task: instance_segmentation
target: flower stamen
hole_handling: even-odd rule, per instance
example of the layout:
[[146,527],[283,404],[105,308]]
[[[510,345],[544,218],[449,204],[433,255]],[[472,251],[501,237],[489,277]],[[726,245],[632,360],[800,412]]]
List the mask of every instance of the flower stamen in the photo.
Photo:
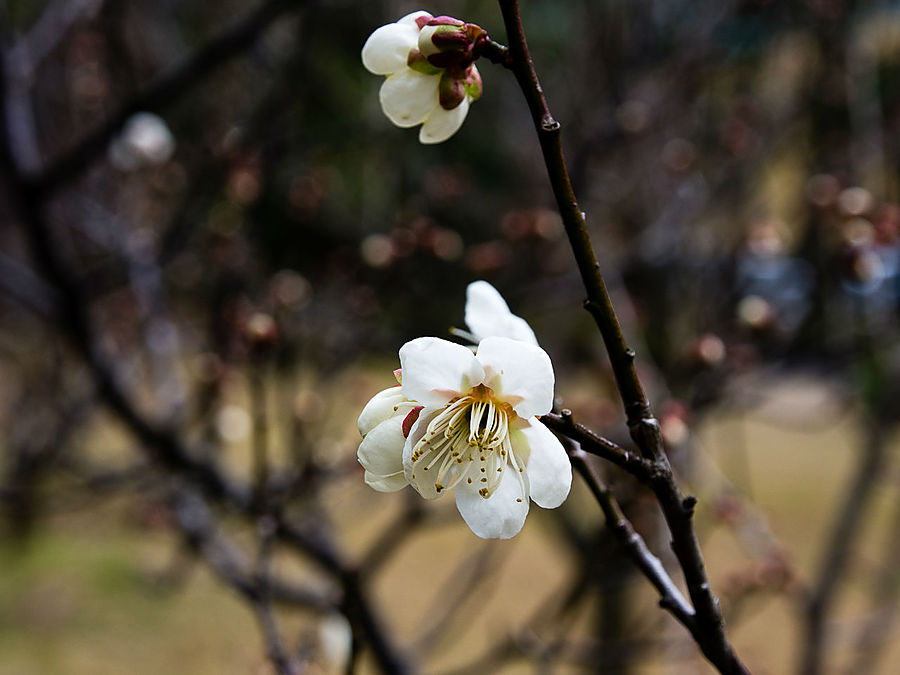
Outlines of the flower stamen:
[[[485,484],[478,492],[484,498],[490,497],[501,483],[503,468],[512,452],[509,436],[509,424],[516,414],[508,404],[497,401],[490,389],[479,384],[466,394],[455,399],[429,422],[424,435],[413,448],[411,459],[413,466],[421,462],[423,472],[438,467],[433,489],[438,493],[453,488],[463,479],[472,484],[470,473],[477,465],[482,476],[479,482]],[[518,480],[522,483],[521,473]]]

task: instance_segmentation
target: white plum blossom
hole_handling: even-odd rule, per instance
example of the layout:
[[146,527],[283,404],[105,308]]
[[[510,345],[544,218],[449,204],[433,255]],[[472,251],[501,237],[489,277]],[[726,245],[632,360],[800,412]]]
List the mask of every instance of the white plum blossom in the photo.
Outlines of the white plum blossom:
[[482,90],[481,76],[474,64],[476,47],[486,35],[480,27],[447,17],[434,17],[423,10],[406,15],[397,22],[382,26],[372,33],[362,49],[362,63],[373,74],[387,76],[378,94],[382,110],[391,122],[403,129],[421,124],[419,139],[423,144],[441,143],[452,136],[462,125],[471,103],[480,97]]
[[466,293],[465,322],[476,343],[487,337],[495,336],[506,337],[538,346],[538,342],[532,329],[524,319],[513,314],[501,294],[488,282],[480,280],[468,285]]
[[163,164],[170,159],[175,149],[175,139],[164,120],[157,115],[149,112],[139,112],[130,117],[125,124],[121,132],[110,145],[108,149],[108,157],[115,167],[123,171],[132,171],[143,167]]
[[457,508],[472,531],[481,538],[510,538],[521,530],[529,509],[529,499],[544,508],[556,508],[568,497],[572,477],[570,463],[560,441],[537,419],[552,408],[554,376],[549,356],[537,346],[505,337],[485,337],[475,351],[439,338],[425,337],[410,341],[400,349],[401,385],[376,394],[360,415],[359,426],[363,438],[357,457],[366,470],[366,482],[379,491],[395,491],[410,483],[425,499],[434,499],[454,488]]
[[[399,490],[408,484],[405,476],[401,459],[402,448],[409,431],[409,424],[404,428],[404,422],[412,410],[418,405],[402,396],[400,384],[377,393],[366,405],[358,418],[358,428],[363,440],[359,447],[358,458],[365,471],[365,482],[375,490],[386,492]],[[396,448],[396,453],[385,452],[385,448]]]

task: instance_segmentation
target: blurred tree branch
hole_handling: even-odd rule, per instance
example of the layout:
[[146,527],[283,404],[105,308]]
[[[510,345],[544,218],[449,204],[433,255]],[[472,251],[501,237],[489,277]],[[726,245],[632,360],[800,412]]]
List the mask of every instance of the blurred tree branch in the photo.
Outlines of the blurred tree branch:
[[[240,24],[208,44],[168,76],[125,105],[102,126],[37,174],[28,174],[22,166],[36,166],[34,124],[13,123],[8,112],[29,110],[29,105],[13,98],[26,95],[25,89],[9,87],[9,63],[4,50],[0,96],[0,164],[10,199],[18,214],[36,264],[59,298],[57,320],[91,370],[99,396],[139,440],[152,459],[171,471],[190,480],[212,498],[226,504],[254,520],[259,515],[250,487],[226,474],[207,453],[195,454],[184,444],[177,431],[164,422],[152,421],[140,410],[117,370],[116,363],[105,354],[95,336],[89,312],[89,299],[54,242],[53,231],[43,211],[57,188],[81,174],[101,154],[130,115],[141,110],[158,110],[194,87],[223,61],[237,55],[250,46],[262,30],[284,12],[304,3],[276,1],[262,5]],[[275,538],[299,550],[339,580],[345,592],[342,607],[357,632],[387,672],[404,672],[406,667],[376,618],[355,570],[342,560],[322,529],[310,534],[278,515],[266,537]],[[280,644],[268,606],[263,602],[258,580],[253,585],[238,578],[232,555],[213,563],[218,572],[253,602],[257,610],[271,657],[282,673],[295,670]]]
[[[89,165],[105,152],[109,144],[130,117],[139,111],[160,112],[190,90],[226,62],[244,53],[267,28],[289,11],[296,11],[314,0],[270,0],[260,5],[246,17],[195,52],[192,56],[170,72],[161,76],[144,91],[125,103],[95,130],[89,133],[72,147],[51,160],[46,166],[30,175],[23,174],[22,179],[47,198],[64,184],[82,174]],[[26,167],[33,162],[25,162]]]

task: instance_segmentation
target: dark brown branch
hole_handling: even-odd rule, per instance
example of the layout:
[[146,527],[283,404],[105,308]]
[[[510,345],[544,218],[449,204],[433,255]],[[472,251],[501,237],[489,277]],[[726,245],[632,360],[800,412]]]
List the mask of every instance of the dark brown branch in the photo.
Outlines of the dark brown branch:
[[561,124],[552,116],[531,59],[519,13],[518,0],[499,0],[509,41],[509,64],[523,92],[534,122],[553,191],[587,296],[586,307],[593,317],[600,331],[610,359],[617,385],[624,401],[630,427],[638,426],[646,419],[651,417],[649,405],[634,367],[634,352],[628,347],[614,310],[589,237],[584,214],[580,209],[569,176],[560,138]]
[[693,634],[705,656],[723,673],[744,673],[748,672],[735,653],[727,638],[719,605],[711,590],[692,521],[694,498],[682,499],[663,448],[659,425],[653,414],[634,366],[635,353],[627,345],[594,253],[583,213],[580,209],[569,176],[560,138],[561,125],[551,114],[529,52],[517,0],[499,0],[509,42],[510,67],[519,83],[532,116],[553,191],[587,296],[585,306],[595,320],[607,350],[617,386],[622,398],[631,435],[644,457],[656,465],[655,477],[651,484],[672,535],[672,546],[684,574],[689,594],[695,609],[698,630]]
[[569,456],[575,469],[586,483],[603,511],[607,527],[611,530],[632,560],[658,591],[660,595],[659,605],[667,610],[694,635],[697,629],[694,612],[666,571],[661,562],[649,549],[641,536],[634,529],[631,523],[624,514],[609,489],[603,482],[590,463],[588,454],[578,447],[569,450]]
[[301,671],[299,663],[289,655],[285,647],[277,624],[272,605],[272,578],[271,565],[274,549],[277,524],[270,516],[265,515],[259,519],[258,528],[260,541],[256,569],[254,576],[257,592],[249,599],[255,610],[266,645],[268,656],[279,675],[298,675]]
[[900,616],[900,608],[897,603],[900,598],[900,585],[897,581],[897,571],[900,567],[900,494],[895,494],[896,501],[893,514],[886,529],[886,540],[884,544],[884,553],[880,557],[882,568],[872,587],[870,603],[873,609],[872,614],[866,619],[857,639],[856,648],[858,653],[847,673],[869,673],[876,672],[877,667],[891,643],[890,638]]
[[0,289],[21,304],[42,318],[52,318],[57,308],[58,300],[55,291],[48,286],[28,268],[12,258],[0,253]]
[[818,578],[812,587],[806,606],[806,637],[802,659],[798,672],[804,675],[815,675],[822,672],[824,651],[826,646],[826,622],[837,593],[840,580],[849,562],[856,538],[860,533],[860,526],[885,460],[886,448],[883,428],[873,419],[867,427],[862,457],[858,464],[856,477],[846,493],[844,501],[826,545]]
[[571,410],[564,409],[559,413],[550,413],[541,417],[541,421],[549,428],[579,443],[583,451],[598,456],[615,464],[634,476],[644,484],[648,484],[653,473],[654,464],[625,449],[613,442],[600,436],[586,427],[574,421]]
[[[500,570],[500,562],[498,558],[501,550],[488,543],[478,551],[462,560],[450,573],[434,595],[435,602],[430,605],[422,622],[424,624],[422,633],[415,641],[413,648],[414,653],[425,653],[440,644],[441,639],[449,634],[451,625],[455,622],[459,625],[465,620],[460,618],[461,611],[468,602],[471,612],[478,613],[483,608],[487,591],[484,587],[489,585],[491,580],[495,578],[490,572]],[[480,603],[473,606],[471,602],[472,598],[478,598]],[[435,611],[434,607],[439,607],[440,611]]]
[[425,515],[425,510],[422,506],[422,501],[417,495],[413,495],[403,510],[384,530],[364,556],[359,566],[361,573],[368,575],[376,573],[408,537],[416,531],[417,526],[422,520]]
[[[249,562],[244,552],[217,530],[216,524],[208,505],[198,494],[182,489],[173,499],[173,507],[177,522],[191,549],[199,555],[222,580],[242,595],[248,597],[258,594],[258,586],[252,575],[248,572]],[[339,603],[339,598],[314,590],[290,584],[271,576],[266,579],[266,593],[275,602],[286,605],[303,607],[312,610],[326,612],[335,610]]]

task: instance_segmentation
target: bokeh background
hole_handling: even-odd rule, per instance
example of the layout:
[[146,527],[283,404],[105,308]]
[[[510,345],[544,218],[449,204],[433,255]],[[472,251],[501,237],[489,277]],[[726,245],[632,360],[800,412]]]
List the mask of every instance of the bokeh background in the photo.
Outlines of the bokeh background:
[[[534,508],[522,534],[510,542],[482,542],[468,531],[448,499],[426,504],[408,491],[387,495],[366,489],[356,459],[356,417],[369,396],[392,384],[398,349],[408,339],[463,327],[465,286],[476,278],[490,281],[531,325],[556,366],[558,403],[599,433],[628,444],[622,412],[553,201],[527,109],[510,72],[480,61],[485,93],[455,137],[439,146],[421,146],[414,130],[395,129],[379,111],[379,78],[361,68],[359,50],[372,30],[421,6],[387,1],[8,0],[1,7],[7,152],[0,210],[0,673],[269,673],[272,634],[304,673],[385,668],[371,637],[381,631],[416,672],[713,672],[603,528],[598,508],[577,480],[568,503],[553,513]],[[534,61],[562,133],[571,173],[606,278],[684,489],[698,496],[697,522],[710,576],[738,653],[757,672],[889,673],[900,658],[900,475],[897,464],[900,121],[900,5],[886,0],[525,1],[521,10]],[[599,464],[651,549],[670,563],[666,537],[653,500],[628,479]],[[505,43],[501,12],[491,2],[434,2],[427,10],[472,21]],[[208,462],[264,495],[252,508],[216,493],[200,466]],[[339,568],[282,539],[283,519],[335,554]],[[260,600],[245,589],[265,577],[291,586]],[[196,464],[174,461],[169,450],[186,452]]]

